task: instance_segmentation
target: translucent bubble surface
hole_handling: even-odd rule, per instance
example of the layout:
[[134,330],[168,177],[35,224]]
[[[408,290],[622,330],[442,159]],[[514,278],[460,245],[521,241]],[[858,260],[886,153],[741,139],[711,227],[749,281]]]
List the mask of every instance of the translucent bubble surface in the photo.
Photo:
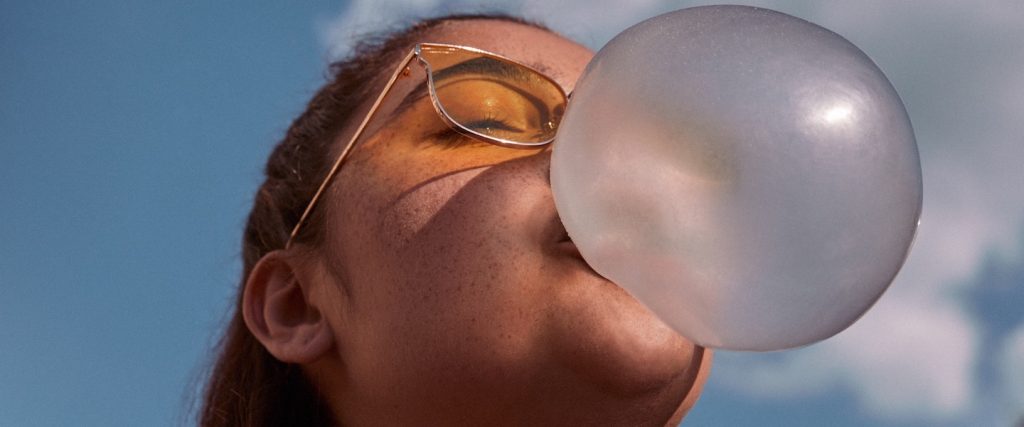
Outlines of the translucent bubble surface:
[[921,169],[913,131],[901,100],[885,76],[863,52],[839,35],[811,23],[770,10],[740,6],[711,6],[680,10],[649,19],[621,33],[599,51],[578,82],[554,143],[551,176],[556,205],[567,229],[586,261],[599,273],[628,290],[678,332],[704,346],[738,350],[776,350],[805,345],[832,336],[856,321],[884,292],[905,260],[919,220],[922,197]]

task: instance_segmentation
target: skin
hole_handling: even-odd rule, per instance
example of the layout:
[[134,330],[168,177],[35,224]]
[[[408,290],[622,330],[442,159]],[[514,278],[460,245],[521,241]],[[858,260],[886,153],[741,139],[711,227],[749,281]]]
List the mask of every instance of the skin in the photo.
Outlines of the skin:
[[[243,312],[250,329],[276,358],[300,365],[343,425],[662,425],[678,423],[700,393],[711,364],[711,353],[681,338],[623,290],[595,273],[583,262],[557,217],[548,180],[550,150],[514,150],[462,138],[432,138],[447,128],[425,98],[387,120],[355,149],[318,208],[329,210],[324,250],[299,247],[269,254],[255,268],[246,287]],[[488,50],[538,67],[569,91],[593,53],[555,34],[515,23],[477,20],[449,22],[431,31],[422,41],[458,44]],[[350,123],[337,144],[347,142],[354,125]]]

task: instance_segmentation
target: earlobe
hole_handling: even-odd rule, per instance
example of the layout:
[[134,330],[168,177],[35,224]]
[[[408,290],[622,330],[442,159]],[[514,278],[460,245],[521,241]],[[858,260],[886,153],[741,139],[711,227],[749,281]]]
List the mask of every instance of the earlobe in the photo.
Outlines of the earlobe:
[[282,251],[274,251],[264,256],[254,267],[245,285],[242,306],[244,320],[250,331],[274,357],[284,362],[302,364],[311,363],[327,353],[334,346],[334,337],[329,324],[317,306],[311,303],[310,293],[317,284],[302,278],[311,276],[299,274],[298,264]]

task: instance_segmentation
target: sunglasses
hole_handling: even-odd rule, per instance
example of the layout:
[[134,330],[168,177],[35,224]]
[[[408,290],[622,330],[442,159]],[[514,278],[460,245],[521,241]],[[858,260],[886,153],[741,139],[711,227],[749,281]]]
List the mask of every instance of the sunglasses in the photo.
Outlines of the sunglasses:
[[[465,136],[502,147],[525,149],[544,147],[553,140],[567,103],[567,95],[558,83],[533,68],[496,54],[464,46],[430,43],[420,43],[403,59],[341,152],[291,232],[285,248],[289,249],[306,220],[373,118],[398,85],[406,94],[396,108],[401,109],[408,102],[429,94],[434,110],[449,127]],[[403,79],[412,79],[414,61],[427,77],[417,86],[409,88],[409,84],[401,84]],[[506,95],[499,97],[492,96],[496,90]],[[487,86],[490,90],[473,90]],[[392,107],[398,101],[390,99]]]

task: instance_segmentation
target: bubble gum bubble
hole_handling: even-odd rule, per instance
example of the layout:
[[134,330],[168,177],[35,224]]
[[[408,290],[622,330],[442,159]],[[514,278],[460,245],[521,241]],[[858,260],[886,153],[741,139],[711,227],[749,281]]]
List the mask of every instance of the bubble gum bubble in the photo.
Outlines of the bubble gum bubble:
[[770,10],[741,6],[709,6],[681,10],[652,18],[622,32],[598,52],[578,82],[553,146],[551,177],[556,206],[569,233],[586,261],[599,273],[623,287],[684,336],[703,346],[740,350],[777,350],[809,344],[832,336],[853,323],[881,296],[905,261],[920,216],[922,187],[919,157],[909,118],[897,93],[878,67],[859,49],[840,36],[813,23]]

